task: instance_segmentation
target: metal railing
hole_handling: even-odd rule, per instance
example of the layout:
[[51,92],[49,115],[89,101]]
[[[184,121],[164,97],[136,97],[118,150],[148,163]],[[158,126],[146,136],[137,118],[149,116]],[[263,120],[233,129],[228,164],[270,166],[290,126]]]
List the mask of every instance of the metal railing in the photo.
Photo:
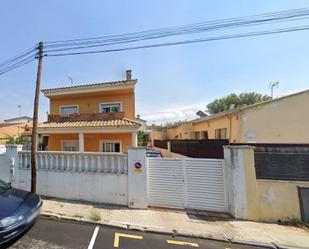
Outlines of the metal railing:
[[[36,153],[37,168],[38,170],[57,171],[72,172],[95,173],[128,174],[128,157],[126,154],[87,152],[73,152],[51,151],[45,151]],[[31,156],[30,151],[21,151],[18,153],[19,157],[19,169],[31,169]]]

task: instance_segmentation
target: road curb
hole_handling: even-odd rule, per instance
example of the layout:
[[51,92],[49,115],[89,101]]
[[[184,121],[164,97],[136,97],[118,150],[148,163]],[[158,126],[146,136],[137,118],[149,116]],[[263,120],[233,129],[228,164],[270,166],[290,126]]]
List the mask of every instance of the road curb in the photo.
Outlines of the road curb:
[[160,234],[175,236],[180,236],[199,239],[204,239],[216,241],[221,242],[225,242],[246,245],[253,246],[257,246],[265,248],[276,249],[281,248],[274,243],[258,243],[253,241],[237,240],[225,238],[209,236],[209,235],[189,233],[180,231],[167,229],[160,227],[148,227],[136,226],[125,223],[110,221],[105,220],[97,221],[93,221],[88,219],[68,216],[61,215],[48,212],[42,212],[41,215],[44,218],[55,220],[60,220],[95,225],[102,225],[117,228],[135,231],[146,232]]

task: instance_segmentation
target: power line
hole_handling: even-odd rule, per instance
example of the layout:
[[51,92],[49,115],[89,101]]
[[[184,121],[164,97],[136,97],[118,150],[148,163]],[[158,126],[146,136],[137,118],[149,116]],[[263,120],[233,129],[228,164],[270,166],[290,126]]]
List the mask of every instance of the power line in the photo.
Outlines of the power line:
[[[87,48],[93,48],[105,46],[116,45],[128,43],[137,42],[147,40],[155,39],[164,37],[169,36],[173,36],[171,35],[156,35],[158,36],[145,37],[129,39],[119,40],[121,41],[109,42],[94,42],[98,44],[96,44],[90,43],[89,45],[75,46],[62,48],[54,49],[48,49],[45,51],[46,53],[53,52],[58,52],[72,50],[77,50]],[[221,27],[217,28],[210,28],[207,30],[195,32],[193,33],[197,33],[204,32],[218,30],[226,28],[227,27]],[[251,23],[253,24],[244,25],[241,27],[245,27],[255,25],[259,25],[259,23]],[[296,20],[300,20],[305,18],[299,18]],[[282,22],[282,20],[278,21],[275,22]],[[306,19],[309,18],[309,17],[306,17]]]
[[34,52],[36,50],[36,46],[32,47],[11,58],[4,62],[0,64],[0,69],[14,63],[14,62],[19,60]]
[[[248,27],[248,26],[265,24],[283,22],[305,19],[309,17],[309,8],[300,9],[273,13],[252,16],[246,19],[244,18],[237,18],[220,20],[188,25],[182,25],[180,30],[174,27],[163,29],[158,29],[160,32],[147,31],[120,35],[109,36],[105,36],[106,39],[102,40],[98,40],[98,38],[93,38],[83,39],[86,41],[72,43],[70,39],[69,42],[60,44],[46,45],[47,49],[45,53],[49,54],[55,52],[59,52],[73,50],[80,50],[88,48],[95,48],[100,47],[141,41],[171,36],[189,34],[213,31],[228,28]],[[216,25],[209,25],[210,23]],[[119,38],[112,38],[117,37]]]
[[[196,43],[245,37],[266,35],[299,31],[304,30],[308,30],[309,26],[300,26],[294,27],[260,31],[218,36],[209,37],[198,39],[186,40],[145,45],[99,50],[84,50],[105,46],[128,43],[167,37],[214,31],[231,28],[241,28],[258,25],[297,21],[309,18],[309,8],[302,8],[256,15],[210,21],[172,27],[156,29],[131,33],[88,38],[57,41],[49,41],[45,47],[44,56],[65,56],[82,54],[103,53],[150,48],[158,47],[179,45],[183,44]],[[3,74],[30,62],[37,57],[38,44],[0,64],[0,74]],[[69,50],[75,50],[74,52],[62,53],[58,53]]]
[[284,33],[300,31],[309,30],[309,25],[305,26],[295,27],[292,28],[278,29],[264,31],[254,32],[243,33],[239,34],[219,36],[199,39],[179,41],[166,43],[160,43],[147,45],[128,47],[103,50],[90,51],[74,52],[68,53],[44,54],[44,56],[54,56],[52,57],[61,56],[68,56],[86,54],[104,53],[115,52],[125,51],[130,50],[134,50],[150,48],[158,47],[171,46],[186,44],[195,43],[207,42],[211,41],[231,39],[247,37],[267,35]]
[[33,57],[29,57],[27,58],[22,60],[17,63],[15,63],[15,64],[8,67],[4,69],[0,70],[0,75],[4,74],[13,70],[29,63],[35,60],[35,58]]
[[108,39],[123,38],[129,36],[143,35],[147,35],[159,32],[177,31],[189,28],[199,27],[207,25],[224,24],[231,22],[233,23],[248,20],[255,20],[259,18],[269,18],[274,17],[278,18],[278,16],[282,18],[287,18],[290,16],[291,19],[295,15],[308,15],[309,8],[302,8],[298,9],[294,9],[285,11],[273,12],[263,14],[248,16],[233,18],[216,20],[212,21],[202,22],[189,25],[183,25],[171,27],[156,29],[131,33],[114,35],[105,36],[88,38],[76,39],[67,40],[53,41],[49,41],[45,43],[47,47],[57,46],[69,44],[77,42],[87,42],[95,40]]

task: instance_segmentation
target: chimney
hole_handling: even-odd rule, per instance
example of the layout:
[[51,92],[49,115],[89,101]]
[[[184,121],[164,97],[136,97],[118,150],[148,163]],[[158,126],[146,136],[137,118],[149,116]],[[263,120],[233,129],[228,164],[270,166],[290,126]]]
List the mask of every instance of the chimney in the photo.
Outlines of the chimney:
[[131,80],[132,78],[132,70],[126,70],[126,80]]

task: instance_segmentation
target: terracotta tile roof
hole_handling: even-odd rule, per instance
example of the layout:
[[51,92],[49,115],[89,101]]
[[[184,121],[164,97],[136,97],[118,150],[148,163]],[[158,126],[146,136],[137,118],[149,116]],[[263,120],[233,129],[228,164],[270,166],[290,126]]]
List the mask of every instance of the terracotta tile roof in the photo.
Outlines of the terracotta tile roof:
[[97,120],[77,121],[72,121],[52,122],[47,122],[39,124],[39,128],[75,128],[88,127],[86,128],[93,127],[138,127],[141,125],[137,122],[129,119],[123,118],[123,119],[103,120]]
[[125,80],[109,82],[108,82],[90,83],[77,85],[73,86],[59,87],[46,89],[42,89],[41,92],[45,93],[45,92],[57,90],[75,89],[90,87],[95,86],[100,86],[109,87],[123,85],[130,84],[134,84],[138,81],[135,79],[131,79],[133,80]]

